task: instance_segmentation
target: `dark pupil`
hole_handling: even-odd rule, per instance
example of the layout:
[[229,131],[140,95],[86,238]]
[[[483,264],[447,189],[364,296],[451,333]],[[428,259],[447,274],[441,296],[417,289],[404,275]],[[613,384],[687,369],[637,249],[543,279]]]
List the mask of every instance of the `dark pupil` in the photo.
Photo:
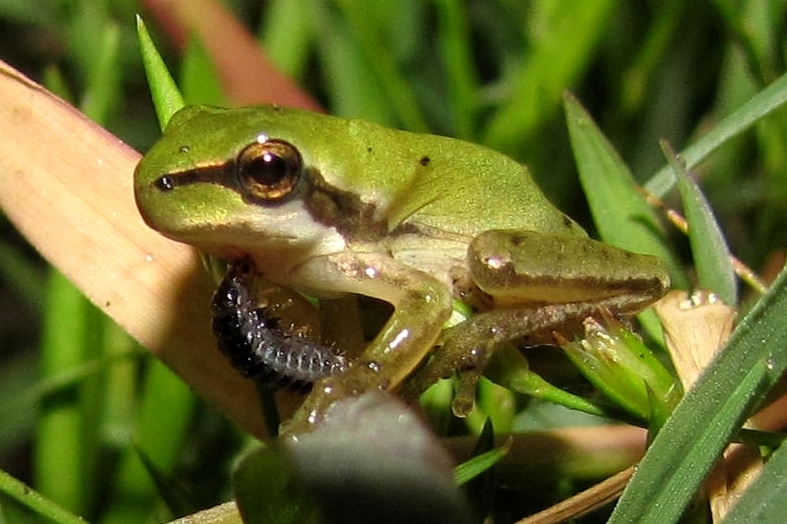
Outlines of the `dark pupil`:
[[264,153],[253,161],[249,167],[249,171],[256,181],[263,185],[270,186],[278,184],[287,173],[287,162],[281,157],[271,153]]

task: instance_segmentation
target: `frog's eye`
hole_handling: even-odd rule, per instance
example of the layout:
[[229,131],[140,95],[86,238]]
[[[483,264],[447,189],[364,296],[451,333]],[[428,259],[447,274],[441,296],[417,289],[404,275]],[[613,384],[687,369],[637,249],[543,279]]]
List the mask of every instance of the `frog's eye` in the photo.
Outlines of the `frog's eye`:
[[288,196],[296,188],[302,169],[302,157],[296,148],[287,142],[279,140],[270,140],[263,143],[254,142],[242,150],[237,159],[237,171],[240,184],[250,198],[257,200],[270,202],[280,200]]

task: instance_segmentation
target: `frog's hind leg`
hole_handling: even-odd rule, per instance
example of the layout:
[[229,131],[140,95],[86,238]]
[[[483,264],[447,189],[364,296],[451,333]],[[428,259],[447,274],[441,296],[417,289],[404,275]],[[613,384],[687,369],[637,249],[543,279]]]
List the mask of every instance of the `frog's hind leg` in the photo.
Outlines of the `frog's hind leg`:
[[446,333],[444,342],[428,362],[411,376],[400,390],[401,396],[408,401],[414,400],[438,379],[449,377],[456,372],[459,378],[458,388],[452,407],[456,416],[465,416],[472,409],[477,381],[495,349],[502,343],[524,337],[547,334],[559,329],[573,330],[578,328],[582,320],[597,313],[606,304],[602,302],[597,304],[582,303],[531,305],[525,307],[495,310],[478,314],[452,328]]

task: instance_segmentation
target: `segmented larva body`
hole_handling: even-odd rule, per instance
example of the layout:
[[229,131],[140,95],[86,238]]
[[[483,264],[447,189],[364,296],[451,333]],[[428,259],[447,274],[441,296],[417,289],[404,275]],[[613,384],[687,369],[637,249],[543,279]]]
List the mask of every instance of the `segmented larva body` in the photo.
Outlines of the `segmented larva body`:
[[287,334],[281,330],[277,319],[270,316],[268,309],[258,307],[251,293],[251,284],[253,280],[253,270],[248,261],[231,262],[227,273],[219,285],[212,301],[212,328],[220,350],[229,358],[233,366],[243,374],[273,387],[284,387],[304,391],[308,390],[316,380],[346,370],[346,363],[344,357],[335,353],[331,349],[300,336]]

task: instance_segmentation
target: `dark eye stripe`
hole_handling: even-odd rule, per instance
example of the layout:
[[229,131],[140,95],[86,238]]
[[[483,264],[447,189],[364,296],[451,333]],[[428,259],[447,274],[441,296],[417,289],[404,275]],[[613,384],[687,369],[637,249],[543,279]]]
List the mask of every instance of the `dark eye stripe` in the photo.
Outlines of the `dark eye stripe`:
[[238,183],[232,169],[228,169],[227,163],[220,163],[222,164],[199,165],[191,169],[164,175],[156,179],[152,184],[161,191],[166,192],[172,191],[180,187],[198,184],[217,184],[228,188],[238,192]]

